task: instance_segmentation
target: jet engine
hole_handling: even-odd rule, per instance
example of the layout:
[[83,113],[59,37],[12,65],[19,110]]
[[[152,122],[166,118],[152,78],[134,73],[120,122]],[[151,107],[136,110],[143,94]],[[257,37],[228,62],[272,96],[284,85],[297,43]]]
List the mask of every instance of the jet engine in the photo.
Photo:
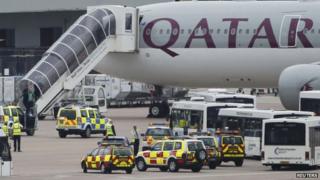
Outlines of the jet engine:
[[285,108],[291,110],[298,110],[299,108],[299,92],[301,91],[312,90],[320,90],[320,65],[316,64],[300,64],[302,65],[297,65],[291,66],[283,70],[281,74],[280,75],[278,84],[279,90],[279,95],[282,103]]

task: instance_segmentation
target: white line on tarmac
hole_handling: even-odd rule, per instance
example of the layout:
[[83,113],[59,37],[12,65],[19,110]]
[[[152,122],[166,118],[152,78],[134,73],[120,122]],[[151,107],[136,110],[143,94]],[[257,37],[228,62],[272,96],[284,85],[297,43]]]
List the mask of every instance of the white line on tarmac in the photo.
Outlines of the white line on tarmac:
[[[118,178],[125,179],[140,179],[138,180],[147,179],[183,179],[188,179],[193,178],[191,179],[197,178],[214,177],[224,177],[241,176],[248,176],[265,175],[270,175],[270,172],[264,172],[262,173],[243,173],[225,174],[212,174],[194,175],[195,174],[190,175],[186,175],[172,176],[174,175],[178,174],[177,173],[169,175],[170,176],[152,177],[120,177]],[[288,172],[286,172],[274,172],[271,174],[284,174]]]

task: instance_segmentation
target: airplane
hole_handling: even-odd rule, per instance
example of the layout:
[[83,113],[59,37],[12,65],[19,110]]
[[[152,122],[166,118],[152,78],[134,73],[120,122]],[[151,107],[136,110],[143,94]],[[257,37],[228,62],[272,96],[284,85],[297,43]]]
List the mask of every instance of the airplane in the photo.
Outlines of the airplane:
[[180,1],[147,5],[138,7],[139,15],[139,31],[138,48],[135,53],[120,53],[114,52],[108,53],[93,69],[98,72],[122,78],[163,86],[170,85],[186,87],[221,87],[225,88],[266,87],[279,87],[281,101],[287,109],[297,109],[299,91],[305,87],[320,88],[318,60],[320,56],[320,15],[318,11],[320,7],[320,1],[198,1],[184,2]]

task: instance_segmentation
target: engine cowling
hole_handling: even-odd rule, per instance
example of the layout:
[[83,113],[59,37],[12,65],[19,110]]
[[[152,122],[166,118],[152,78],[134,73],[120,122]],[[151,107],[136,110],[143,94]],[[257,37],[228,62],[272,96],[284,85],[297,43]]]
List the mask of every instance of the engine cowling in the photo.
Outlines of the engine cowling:
[[320,90],[320,65],[314,64],[300,64],[302,65],[297,65],[291,66],[283,70],[281,74],[280,75],[278,84],[279,90],[279,95],[282,103],[285,108],[291,110],[298,110],[299,108],[299,92],[303,90]]

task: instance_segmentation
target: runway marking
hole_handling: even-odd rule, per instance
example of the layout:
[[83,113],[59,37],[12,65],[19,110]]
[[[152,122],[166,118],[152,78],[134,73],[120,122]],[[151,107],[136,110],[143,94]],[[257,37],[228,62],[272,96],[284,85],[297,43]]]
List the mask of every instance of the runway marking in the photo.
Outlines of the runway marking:
[[[184,179],[197,178],[214,177],[224,177],[241,176],[249,176],[264,175],[268,175],[271,173],[269,172],[265,172],[261,173],[244,173],[226,174],[210,174],[196,175],[192,174],[186,175],[181,176],[181,174],[178,176],[172,176],[176,174],[172,174],[168,176],[157,177],[156,179]],[[121,179],[149,179],[152,177],[118,177]],[[274,172],[271,174],[284,174],[289,172]]]

